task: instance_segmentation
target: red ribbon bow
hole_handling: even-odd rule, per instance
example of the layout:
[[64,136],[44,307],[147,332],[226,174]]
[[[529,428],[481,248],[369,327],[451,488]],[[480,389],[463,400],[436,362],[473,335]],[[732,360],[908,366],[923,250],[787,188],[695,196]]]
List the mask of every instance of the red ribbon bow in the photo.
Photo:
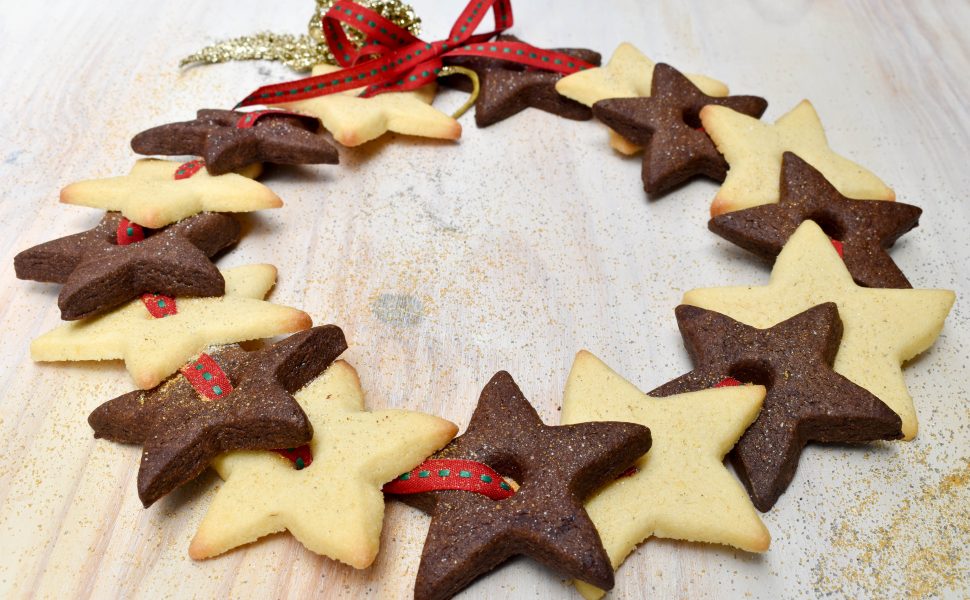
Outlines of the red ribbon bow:
[[[544,70],[568,74],[595,66],[565,54],[537,48],[521,42],[487,41],[512,26],[513,20],[510,0],[471,0],[459,17],[446,40],[425,42],[372,10],[348,0],[338,0],[322,19],[322,28],[328,45],[342,70],[322,75],[261,87],[239,103],[236,108],[258,104],[268,105],[311,98],[367,86],[361,96],[368,97],[389,91],[410,91],[434,81],[443,66],[443,58],[454,56],[480,56],[513,62]],[[479,34],[473,33],[490,9],[494,12],[495,30]],[[365,39],[359,50],[348,38],[341,24],[363,32]]]

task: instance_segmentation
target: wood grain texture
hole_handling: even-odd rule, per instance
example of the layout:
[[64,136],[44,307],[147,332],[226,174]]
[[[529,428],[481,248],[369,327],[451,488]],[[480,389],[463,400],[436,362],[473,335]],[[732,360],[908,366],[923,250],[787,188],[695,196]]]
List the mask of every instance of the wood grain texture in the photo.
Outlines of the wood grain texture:
[[[557,422],[566,375],[576,350],[587,348],[645,390],[689,370],[672,311],[687,288],[766,282],[767,266],[705,230],[715,184],[696,182],[654,202],[642,195],[638,161],[611,152],[603,127],[530,111],[480,131],[467,114],[459,144],[388,137],[356,149],[341,149],[341,166],[272,169],[265,180],[287,205],[245,219],[246,236],[218,265],[269,262],[279,266],[280,280],[271,298],[343,327],[352,346],[344,357],[358,369],[369,406],[420,408],[466,426],[481,387],[496,370],[508,369],[547,422]],[[791,488],[765,518],[774,541],[767,555],[753,556],[723,548],[653,540],[643,545],[619,571],[614,598],[835,596],[963,596],[968,590],[970,415],[966,370],[970,330],[963,298],[970,290],[970,216],[969,5],[963,0],[937,2],[634,0],[596,3],[518,1],[514,33],[539,46],[592,47],[608,56],[620,41],[631,41],[654,59],[727,81],[735,93],[761,94],[771,102],[764,119],[774,120],[804,98],[813,100],[835,150],[863,164],[895,188],[898,199],[924,207],[922,223],[891,252],[914,286],[955,288],[958,301],[936,346],[904,370],[922,422],[915,442],[807,449]],[[34,364],[29,360],[28,341],[57,324],[56,286],[15,280],[12,257],[25,247],[95,225],[98,211],[57,204],[58,189],[73,181],[125,173],[131,165],[130,136],[152,125],[189,118],[199,107],[227,107],[261,84],[288,78],[286,68],[262,62],[177,70],[178,59],[211,41],[261,30],[301,32],[313,6],[306,0],[150,3],[62,1],[5,4],[0,25],[0,336],[0,597],[409,598],[428,519],[391,501],[379,559],[369,570],[357,571],[313,555],[284,533],[203,563],[188,560],[187,545],[219,481],[211,472],[145,511],[134,493],[139,449],[95,440],[85,420],[94,406],[132,388],[120,363]],[[572,587],[531,562],[519,559],[477,582],[462,597],[577,597]],[[416,1],[428,40],[444,34],[461,7]],[[448,91],[435,104],[450,110],[464,99]]]

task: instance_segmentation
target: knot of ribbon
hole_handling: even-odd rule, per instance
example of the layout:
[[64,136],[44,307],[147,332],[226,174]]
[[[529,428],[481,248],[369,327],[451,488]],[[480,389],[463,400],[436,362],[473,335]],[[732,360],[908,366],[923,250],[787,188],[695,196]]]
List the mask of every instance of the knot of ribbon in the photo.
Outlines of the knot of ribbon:
[[[389,91],[410,91],[434,81],[442,68],[445,57],[460,56],[480,56],[518,63],[538,69],[568,74],[595,66],[563,53],[537,48],[522,42],[488,41],[513,25],[511,0],[471,0],[457,19],[447,39],[431,42],[425,42],[372,10],[349,0],[338,0],[323,17],[322,29],[328,45],[342,69],[331,73],[260,87],[236,106],[267,105],[306,99],[364,87],[361,96],[368,97]],[[495,30],[484,33],[474,33],[490,9],[494,15]],[[364,43],[358,48],[349,39],[342,25],[348,26],[365,34]]]

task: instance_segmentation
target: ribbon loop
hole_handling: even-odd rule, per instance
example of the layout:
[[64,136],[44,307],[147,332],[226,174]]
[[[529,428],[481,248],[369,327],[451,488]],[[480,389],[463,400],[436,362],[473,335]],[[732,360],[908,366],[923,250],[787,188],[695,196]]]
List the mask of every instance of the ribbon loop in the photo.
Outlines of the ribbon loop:
[[[588,63],[562,53],[537,48],[521,42],[488,41],[513,25],[511,0],[471,0],[459,16],[446,40],[426,42],[372,10],[348,0],[338,0],[322,19],[322,30],[328,45],[342,69],[332,73],[261,87],[241,101],[236,107],[258,104],[269,105],[300,100],[363,88],[361,96],[368,97],[390,91],[411,91],[435,81],[444,64],[442,59],[453,56],[481,56],[519,63],[538,69],[566,74],[594,67]],[[474,33],[490,9],[493,14],[496,29],[485,33]],[[364,33],[364,43],[358,48],[348,38],[344,25]]]

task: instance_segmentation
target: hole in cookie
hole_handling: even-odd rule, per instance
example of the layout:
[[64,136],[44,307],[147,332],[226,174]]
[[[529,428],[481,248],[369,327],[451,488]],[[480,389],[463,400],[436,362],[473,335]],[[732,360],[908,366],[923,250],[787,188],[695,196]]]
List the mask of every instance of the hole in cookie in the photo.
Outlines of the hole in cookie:
[[762,385],[769,389],[772,387],[774,377],[769,364],[759,361],[745,361],[736,364],[730,370],[728,375],[743,383],[748,384]]
[[806,219],[814,221],[832,240],[843,241],[844,229],[838,219],[833,215],[824,212],[810,214]]
[[702,131],[703,129],[699,114],[699,110],[695,110],[688,108],[682,112],[682,118],[683,122],[693,129]]

